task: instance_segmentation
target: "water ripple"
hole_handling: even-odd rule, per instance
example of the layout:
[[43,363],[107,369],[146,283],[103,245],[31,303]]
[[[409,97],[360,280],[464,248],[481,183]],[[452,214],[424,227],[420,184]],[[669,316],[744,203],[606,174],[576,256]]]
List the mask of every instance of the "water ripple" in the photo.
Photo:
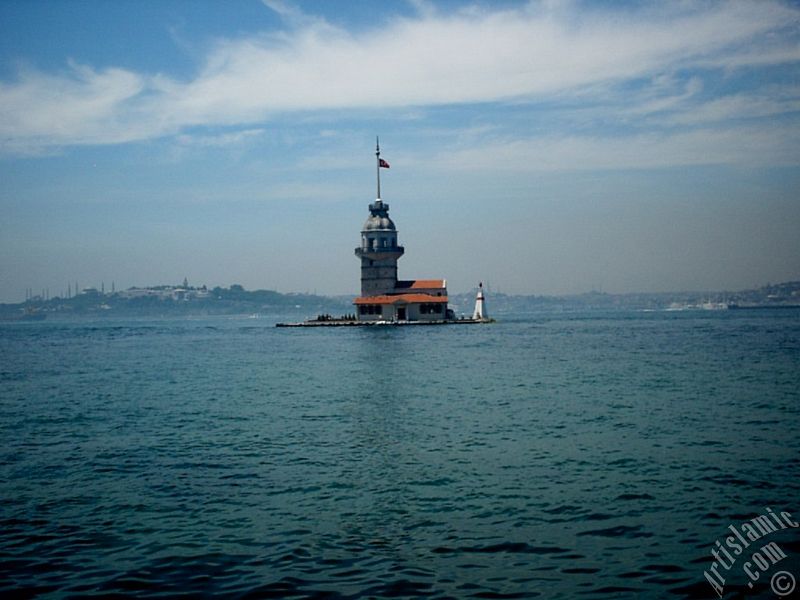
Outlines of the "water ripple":
[[[455,598],[707,598],[713,592],[702,574],[711,564],[710,550],[731,524],[750,520],[768,507],[793,512],[800,493],[800,318],[790,315],[751,315],[673,315],[617,313],[550,314],[478,328],[314,331],[291,332],[224,319],[51,323],[0,326],[0,593],[5,597],[132,597],[345,598],[392,597]],[[793,557],[800,557],[800,542],[780,537],[780,546]],[[730,594],[747,593],[746,580],[730,578]]]

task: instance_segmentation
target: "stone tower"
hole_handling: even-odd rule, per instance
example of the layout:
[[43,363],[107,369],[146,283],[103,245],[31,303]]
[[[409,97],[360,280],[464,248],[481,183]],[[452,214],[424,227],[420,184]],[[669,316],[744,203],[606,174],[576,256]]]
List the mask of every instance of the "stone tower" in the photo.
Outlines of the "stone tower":
[[389,205],[382,202],[380,187],[380,168],[389,168],[389,164],[380,157],[379,143],[376,141],[376,152],[377,198],[375,202],[369,205],[370,216],[366,220],[361,233],[361,246],[355,249],[355,255],[361,259],[361,297],[393,293],[397,286],[397,260],[404,254],[404,247],[397,245],[397,233],[394,223],[388,216]]
[[361,296],[375,296],[394,292],[397,286],[397,261],[404,253],[404,247],[397,245],[397,233],[395,225],[388,215],[389,205],[384,203],[379,197],[375,202],[369,205],[370,216],[366,220],[361,233],[361,246],[355,249],[355,255],[361,259]]

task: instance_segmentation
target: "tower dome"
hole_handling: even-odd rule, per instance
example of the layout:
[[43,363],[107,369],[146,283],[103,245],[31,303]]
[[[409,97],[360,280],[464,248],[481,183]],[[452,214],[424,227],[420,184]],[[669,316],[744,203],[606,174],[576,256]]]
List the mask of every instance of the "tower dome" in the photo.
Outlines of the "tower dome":
[[382,216],[377,214],[372,214],[367,219],[363,227],[364,232],[380,230],[389,231],[396,231],[395,223],[386,215]]

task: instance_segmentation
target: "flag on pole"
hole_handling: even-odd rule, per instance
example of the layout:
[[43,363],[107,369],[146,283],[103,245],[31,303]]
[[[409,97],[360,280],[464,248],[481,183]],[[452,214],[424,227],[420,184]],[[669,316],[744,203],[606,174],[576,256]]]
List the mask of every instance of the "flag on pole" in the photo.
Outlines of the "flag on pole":
[[390,166],[388,162],[383,159],[380,159],[379,157],[379,167],[384,168],[390,168]]

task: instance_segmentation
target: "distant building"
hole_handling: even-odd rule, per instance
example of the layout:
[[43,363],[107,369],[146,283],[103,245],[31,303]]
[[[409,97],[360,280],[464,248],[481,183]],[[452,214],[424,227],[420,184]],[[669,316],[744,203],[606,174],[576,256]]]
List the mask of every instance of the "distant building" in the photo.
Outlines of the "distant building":
[[396,228],[388,213],[390,206],[381,200],[380,187],[380,168],[390,168],[380,157],[380,147],[376,145],[377,169],[377,200],[368,206],[370,214],[361,230],[361,244],[354,252],[361,262],[361,296],[355,299],[356,314],[358,321],[435,321],[453,318],[448,308],[446,279],[426,280],[398,280],[397,263],[404,253],[404,247],[398,244]]

